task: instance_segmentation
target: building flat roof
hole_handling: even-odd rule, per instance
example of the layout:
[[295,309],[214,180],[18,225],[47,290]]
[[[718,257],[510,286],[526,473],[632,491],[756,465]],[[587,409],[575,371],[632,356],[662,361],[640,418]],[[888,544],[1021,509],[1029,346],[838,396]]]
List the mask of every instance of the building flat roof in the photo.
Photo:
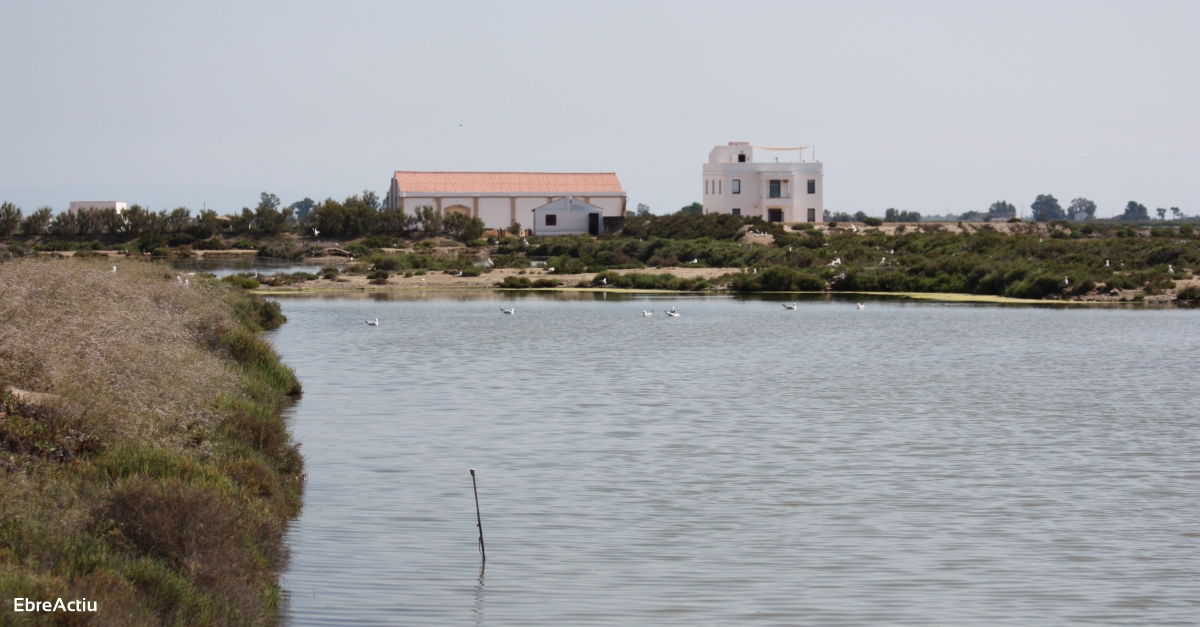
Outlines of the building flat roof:
[[556,173],[534,172],[432,172],[396,171],[394,177],[400,193],[550,193],[625,193],[615,173]]

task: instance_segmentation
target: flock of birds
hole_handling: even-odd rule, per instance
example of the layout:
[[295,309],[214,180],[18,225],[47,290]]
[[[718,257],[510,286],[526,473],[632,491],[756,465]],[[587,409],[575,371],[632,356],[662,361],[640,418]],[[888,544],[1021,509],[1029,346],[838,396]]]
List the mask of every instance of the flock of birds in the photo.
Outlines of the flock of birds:
[[[664,310],[666,317],[680,317],[681,313],[677,311],[673,305],[669,310]],[[798,310],[798,303],[794,302],[790,303],[783,303],[782,306],[787,310]],[[515,315],[515,307],[513,308],[500,308],[501,313],[505,315]],[[369,326],[379,326],[379,318],[371,320],[365,320],[365,324]],[[641,313],[643,317],[653,317],[656,312],[644,310]],[[865,308],[865,304],[861,303],[856,303],[856,307],[859,311]]]

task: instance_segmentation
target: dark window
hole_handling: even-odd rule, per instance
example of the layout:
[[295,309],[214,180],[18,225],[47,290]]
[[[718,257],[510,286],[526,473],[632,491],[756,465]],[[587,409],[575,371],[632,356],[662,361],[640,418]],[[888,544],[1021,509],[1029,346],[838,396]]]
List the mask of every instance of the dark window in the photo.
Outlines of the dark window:
[[720,180],[718,180],[718,194],[722,193],[722,184]]
[[736,216],[740,216],[741,212],[740,208],[733,208],[732,211],[732,215]]
[[807,193],[812,194],[816,194],[816,181],[811,179],[807,180]]
[[769,222],[783,222],[783,209],[768,209],[768,218]]
[[815,208],[809,208],[807,211],[807,222],[816,222],[816,217]]
[[545,226],[556,226],[557,222],[557,218],[556,214],[546,214],[545,219]]
[[746,162],[746,155],[743,153],[738,155],[738,162]]
[[741,187],[739,179],[732,179],[732,194],[740,194],[740,189]]
[[769,198],[781,198],[781,189],[780,180],[769,180]]

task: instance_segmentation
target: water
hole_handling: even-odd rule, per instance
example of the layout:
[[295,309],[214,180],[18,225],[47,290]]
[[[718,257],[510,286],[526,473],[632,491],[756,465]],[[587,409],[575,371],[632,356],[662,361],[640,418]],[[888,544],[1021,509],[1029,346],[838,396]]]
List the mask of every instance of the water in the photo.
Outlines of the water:
[[[1200,311],[978,306],[869,301],[861,312],[849,301],[805,301],[793,312],[772,301],[670,296],[634,299],[430,293],[372,297],[282,298],[289,321],[273,338],[304,383],[305,395],[292,414],[308,465],[304,511],[287,536],[294,556],[285,580],[290,625],[1196,625],[1200,618]],[[477,467],[488,563],[480,569],[470,475]],[[674,304],[684,315],[669,320],[660,311]]]
[[171,261],[171,266],[178,270],[209,272],[220,278],[234,274],[258,272],[264,274],[303,272],[316,273],[323,267],[328,266],[342,268],[348,263],[344,261],[333,262],[329,260],[315,261],[295,261],[249,256],[228,256],[208,258],[194,258]]

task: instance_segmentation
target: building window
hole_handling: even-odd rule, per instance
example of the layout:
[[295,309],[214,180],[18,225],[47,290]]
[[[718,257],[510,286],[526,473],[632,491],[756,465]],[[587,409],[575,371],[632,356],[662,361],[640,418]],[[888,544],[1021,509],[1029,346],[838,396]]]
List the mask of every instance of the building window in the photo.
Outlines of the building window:
[[778,208],[772,208],[768,210],[768,221],[771,222],[779,223],[783,222],[783,210]]
[[738,162],[746,162],[746,156],[743,152],[738,155]]
[[781,198],[781,184],[780,180],[769,180],[769,198]]
[[816,181],[810,178],[807,182],[807,193],[812,194],[816,194]]
[[545,226],[556,226],[557,222],[557,218],[556,214],[545,214]]
[[740,179],[732,179],[732,194],[740,194],[741,188],[741,183]]
[[718,194],[721,194],[722,192],[722,185],[720,180],[718,180]]
[[732,215],[736,216],[740,216],[741,212],[740,208],[733,208],[732,211]]
[[816,212],[815,208],[809,208],[807,211],[807,222],[816,222]]

